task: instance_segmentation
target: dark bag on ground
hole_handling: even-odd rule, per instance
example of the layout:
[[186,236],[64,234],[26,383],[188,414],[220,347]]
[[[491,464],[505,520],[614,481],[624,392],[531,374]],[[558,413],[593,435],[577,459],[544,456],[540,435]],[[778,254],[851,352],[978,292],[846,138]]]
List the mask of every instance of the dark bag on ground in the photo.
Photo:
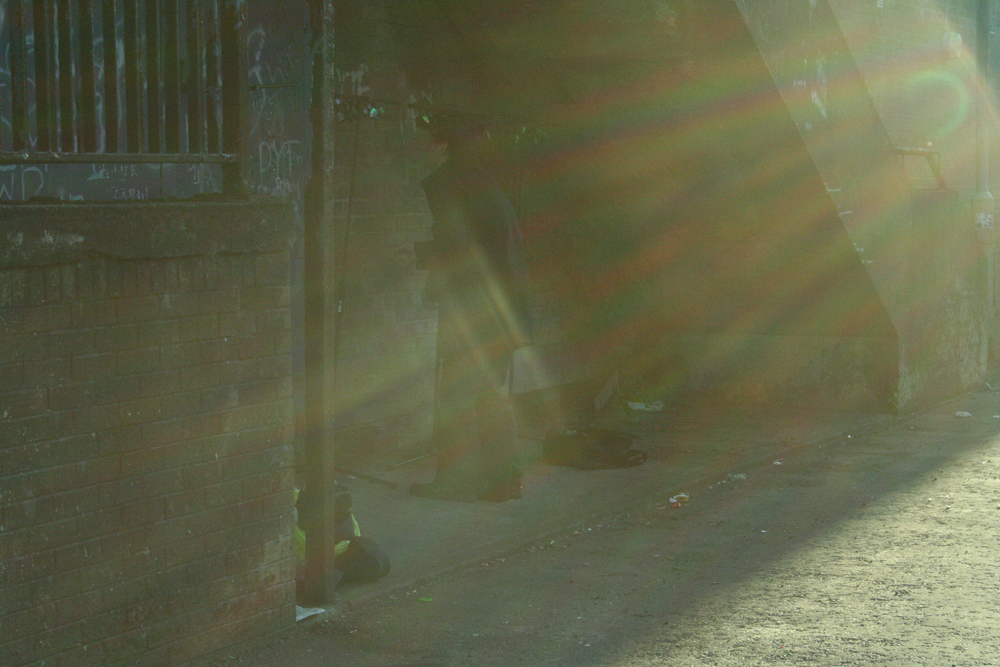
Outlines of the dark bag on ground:
[[609,429],[595,429],[563,430],[548,432],[543,441],[543,463],[565,466],[588,470],[631,467],[639,465],[648,458],[645,452],[633,448],[634,437],[626,433]]
[[336,559],[337,568],[341,573],[340,582],[345,584],[374,582],[389,574],[390,566],[388,557],[373,540],[360,536],[351,537],[347,550]]
[[[388,557],[375,541],[361,536],[358,524],[353,514],[353,500],[349,492],[342,487],[334,486],[334,531],[336,547],[336,583],[371,583],[389,574],[390,566]],[[303,489],[299,494],[296,504],[298,511],[298,526],[306,535],[311,528],[315,528],[319,518],[318,511],[313,496]],[[302,538],[304,548],[305,534]]]

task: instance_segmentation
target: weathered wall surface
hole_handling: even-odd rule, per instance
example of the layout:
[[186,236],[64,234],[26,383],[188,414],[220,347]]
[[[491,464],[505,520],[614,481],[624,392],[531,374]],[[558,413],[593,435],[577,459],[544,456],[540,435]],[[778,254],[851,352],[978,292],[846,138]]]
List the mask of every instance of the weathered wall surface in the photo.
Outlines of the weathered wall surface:
[[289,266],[293,232],[286,203],[247,202],[238,204],[6,205],[0,209],[0,448],[0,661],[6,667],[68,665],[183,665],[195,657],[294,623],[294,569],[292,557],[292,401]]
[[349,461],[373,457],[391,460],[414,450],[424,451],[430,436],[433,400],[433,371],[435,360],[436,313],[421,303],[426,274],[416,271],[412,242],[429,238],[429,213],[418,181],[429,173],[422,161],[427,135],[417,128],[417,112],[406,105],[421,100],[430,105],[435,100],[410,87],[401,69],[384,2],[338,2],[338,33],[345,37],[337,44],[335,59],[336,91],[339,99],[334,140],[336,147],[334,205],[340,299],[338,359],[338,458]]
[[[308,114],[312,87],[307,4],[282,0],[252,0],[247,3],[249,26],[248,35],[249,83],[248,140],[245,177],[250,194],[283,196],[293,205],[287,212],[296,229],[302,229],[303,190],[309,177],[311,131]],[[0,163],[0,202],[29,200],[104,201],[174,200],[220,192],[223,183],[220,167],[211,165],[133,164],[60,165],[52,164],[18,165]],[[301,338],[303,326],[302,296],[303,258],[301,234],[292,254],[292,317],[297,339]],[[0,95],[0,147],[9,150],[11,138],[11,96]],[[0,48],[0,90],[10,90],[9,48]],[[301,376],[303,364],[302,345],[293,346],[293,366],[296,376]],[[5,44],[9,28],[7,14],[0,11],[0,44]],[[96,69],[96,84],[99,91],[103,85],[104,68]],[[103,134],[103,113],[98,113],[99,134]]]
[[[968,196],[974,188],[975,151],[975,110],[978,85],[974,60],[976,0],[958,0],[951,2],[901,2],[861,3],[848,0],[830,0],[830,5],[893,146],[939,150],[948,186]],[[906,158],[906,175],[915,188],[934,188],[936,183],[924,160]]]
[[[896,380],[879,371],[893,385],[893,403],[904,408],[964,391],[983,381],[986,368],[986,260],[975,241],[967,204],[975,162],[973,112],[975,89],[972,64],[966,50],[947,50],[949,30],[971,30],[972,13],[956,4],[947,15],[934,5],[886,3],[886,8],[844,2],[772,3],[739,0],[739,5],[846,228],[891,318],[895,336],[885,338],[895,349]],[[895,148],[929,148],[940,152],[945,179],[952,190],[922,190],[937,185],[923,157],[899,157]]]

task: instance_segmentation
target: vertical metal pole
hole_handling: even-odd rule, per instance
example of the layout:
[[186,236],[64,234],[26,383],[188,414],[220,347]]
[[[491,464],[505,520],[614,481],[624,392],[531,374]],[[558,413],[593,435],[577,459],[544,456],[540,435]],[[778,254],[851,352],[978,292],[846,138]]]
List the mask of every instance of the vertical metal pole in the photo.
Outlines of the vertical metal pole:
[[57,11],[57,45],[60,119],[60,149],[64,152],[76,152],[77,146],[76,105],[75,80],[78,75],[74,67],[72,40],[73,23],[71,12],[71,3],[67,0],[55,4]]
[[205,117],[206,88],[205,81],[205,41],[203,37],[202,14],[199,0],[187,0],[187,24],[188,78],[187,97],[188,101],[187,118],[188,153],[207,152]]
[[208,153],[218,153],[221,149],[219,115],[219,100],[216,93],[219,89],[220,78],[219,13],[219,0],[211,0],[206,21],[206,32],[207,36],[205,45],[207,110],[206,116],[207,124]]
[[103,103],[105,135],[105,145],[104,149],[106,153],[117,153],[119,149],[119,80],[116,0],[103,0],[102,15],[103,61],[103,84],[104,98]]
[[991,229],[993,225],[992,196],[989,190],[989,123],[987,102],[989,85],[989,14],[990,0],[978,0],[976,48],[976,60],[982,94],[977,98],[976,111],[976,168],[975,179],[976,193],[973,201],[988,202],[989,210],[973,208],[976,218],[977,228]]
[[217,153],[221,150],[222,142],[219,136],[219,99],[217,95],[219,88],[219,59],[220,55],[219,42],[219,0],[210,0],[208,8],[208,16],[205,27],[205,89],[208,108],[205,115],[205,119],[208,125],[208,153]]
[[148,131],[148,150],[152,153],[163,153],[163,114],[161,33],[161,9],[159,0],[145,0],[145,37],[146,59],[146,116]]
[[93,0],[80,0],[78,21],[80,62],[79,127],[79,150],[88,153],[97,152],[97,139],[98,135],[97,122],[96,65],[94,50],[94,21]]
[[125,118],[126,152],[135,153],[143,152],[143,138],[140,105],[142,98],[141,52],[139,44],[139,0],[125,0],[123,13],[124,25],[123,36],[124,40],[125,96]]
[[249,105],[249,92],[247,46],[248,33],[246,3],[242,0],[226,0],[223,6],[220,24],[222,31],[222,82],[223,151],[228,154],[238,156],[238,161],[223,165],[223,192],[229,195],[246,195],[243,164],[245,164],[247,149],[247,116]]
[[11,45],[10,56],[13,147],[14,152],[29,149],[29,140],[27,90],[27,47],[26,24],[23,0],[10,0],[9,8],[10,16],[10,41]]
[[52,25],[49,3],[35,0],[32,5],[35,81],[37,150],[42,151],[56,150],[55,141],[55,112],[53,98],[54,87],[56,82],[53,54]]
[[976,61],[980,86],[980,93],[976,100],[976,150],[975,191],[971,204],[973,223],[984,249],[985,274],[982,278],[985,284],[985,323],[990,361],[995,364],[1000,354],[1000,341],[995,327],[997,306],[996,274],[995,259],[994,201],[989,189],[989,136],[990,130],[987,104],[989,85],[989,0],[978,0],[976,22]]
[[180,129],[181,125],[180,106],[181,83],[180,78],[181,67],[180,56],[178,11],[177,0],[163,0],[164,51],[163,76],[164,82],[164,122],[165,152],[175,154],[180,152]]
[[309,277],[305,284],[305,429],[304,435],[307,486],[318,507],[319,520],[307,535],[305,569],[304,596],[314,604],[327,604],[335,600],[334,471],[334,416],[336,404],[336,360],[333,348],[337,324],[336,313],[335,256],[332,199],[334,188],[334,136],[333,127],[335,92],[332,83],[332,68],[334,45],[334,0],[310,0],[313,63],[311,119],[313,135],[312,156],[312,174],[305,193],[305,274]]

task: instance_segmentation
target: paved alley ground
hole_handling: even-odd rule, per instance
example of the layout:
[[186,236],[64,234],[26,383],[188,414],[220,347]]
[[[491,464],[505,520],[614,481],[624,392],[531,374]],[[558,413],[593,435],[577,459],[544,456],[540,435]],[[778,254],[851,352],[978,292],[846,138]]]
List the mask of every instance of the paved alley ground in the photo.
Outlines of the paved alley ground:
[[[982,391],[914,416],[877,421],[805,444],[787,439],[760,440],[759,431],[746,432],[736,423],[703,437],[730,439],[733,447],[689,478],[609,509],[604,517],[422,584],[361,599],[260,649],[223,662],[244,667],[412,667],[546,665],[621,667],[669,666],[836,665],[949,666],[1000,665],[1000,393]],[[647,430],[642,441],[654,462],[697,447],[679,429]],[[681,491],[691,500],[676,508],[668,500]]]

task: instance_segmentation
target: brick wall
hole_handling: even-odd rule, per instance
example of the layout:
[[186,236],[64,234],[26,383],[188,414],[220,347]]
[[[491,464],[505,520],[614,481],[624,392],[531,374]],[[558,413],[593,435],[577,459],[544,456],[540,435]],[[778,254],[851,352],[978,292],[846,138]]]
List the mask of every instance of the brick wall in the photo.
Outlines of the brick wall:
[[294,578],[290,544],[292,496],[289,280],[290,214],[281,204],[0,207],[0,233],[7,243],[0,261],[0,664],[5,666],[182,665],[195,657],[294,623]]
[[373,460],[389,461],[427,450],[432,420],[436,325],[436,311],[425,308],[421,299],[427,274],[416,270],[412,242],[429,239],[430,215],[419,181],[430,173],[422,162],[428,136],[416,126],[417,112],[406,105],[419,100],[432,105],[442,102],[406,78],[396,47],[398,30],[383,0],[352,0],[338,4],[338,29],[345,38],[337,43],[335,68],[337,93],[343,96],[335,127],[335,218],[343,290],[338,367],[338,460],[362,465]]

